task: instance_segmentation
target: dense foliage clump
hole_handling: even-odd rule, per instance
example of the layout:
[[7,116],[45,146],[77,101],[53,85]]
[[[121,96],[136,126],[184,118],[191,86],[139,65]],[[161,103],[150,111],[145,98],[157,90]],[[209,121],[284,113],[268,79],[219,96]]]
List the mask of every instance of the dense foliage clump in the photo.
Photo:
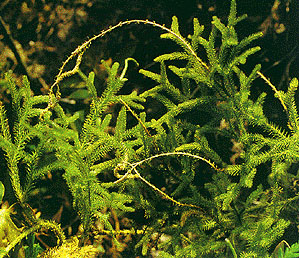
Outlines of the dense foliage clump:
[[[10,103],[0,103],[0,146],[5,157],[6,169],[17,202],[0,215],[4,222],[0,229],[0,235],[5,241],[0,250],[4,256],[14,250],[24,257],[36,257],[41,248],[34,241],[34,232],[49,230],[53,232],[63,247],[43,253],[42,257],[61,256],[63,252],[80,249],[80,245],[85,245],[82,257],[93,257],[107,253],[104,237],[108,235],[114,252],[128,252],[125,247],[134,244],[134,255],[169,257],[296,257],[298,245],[289,246],[282,238],[287,230],[297,224],[299,140],[299,121],[295,98],[298,82],[297,78],[291,79],[287,91],[279,91],[260,71],[261,65],[257,64],[249,73],[246,64],[248,58],[260,50],[259,46],[249,46],[263,33],[256,33],[239,40],[235,26],[247,16],[237,16],[236,1],[232,0],[228,20],[225,24],[218,17],[213,17],[211,33],[203,38],[204,27],[195,17],[193,34],[185,37],[181,34],[177,18],[173,17],[171,28],[146,20],[131,20],[120,23],[91,38],[76,49],[64,63],[47,95],[32,95],[27,77],[23,77],[23,87],[17,87],[8,72],[5,78],[5,86],[11,97]],[[126,74],[129,61],[138,62],[128,57],[121,72],[117,62],[110,65],[102,63],[108,73],[105,88],[102,92],[96,85],[94,71],[86,75],[80,68],[83,55],[92,42],[113,30],[133,23],[150,25],[163,30],[161,38],[173,41],[179,47],[177,51],[160,55],[154,61],[160,65],[160,73],[142,69],[140,73],[154,81],[156,85],[147,90],[121,93],[127,82]],[[78,213],[83,228],[79,239],[65,240],[65,234],[56,222],[38,218],[28,204],[39,186],[39,180],[50,174],[62,173],[73,199],[73,207]],[[260,76],[264,81],[264,85],[271,87],[287,119],[284,129],[269,120],[263,109],[267,93],[252,94],[252,84]],[[72,112],[61,103],[61,86],[64,80],[71,76],[79,76],[87,89],[75,89],[71,95],[75,100],[84,94],[89,102],[88,110]],[[16,204],[20,206],[23,228],[18,228],[9,216]],[[64,70],[73,58],[76,62],[72,70]],[[127,218],[129,222],[120,226],[117,218]],[[20,244],[25,237],[28,244]],[[94,241],[94,248],[86,244]],[[1,194],[5,190],[1,183]]]

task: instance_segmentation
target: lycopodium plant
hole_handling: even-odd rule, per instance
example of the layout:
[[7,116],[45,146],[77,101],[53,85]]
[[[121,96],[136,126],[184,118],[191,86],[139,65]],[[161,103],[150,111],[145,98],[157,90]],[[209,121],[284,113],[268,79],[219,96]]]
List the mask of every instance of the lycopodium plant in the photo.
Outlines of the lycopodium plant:
[[[289,257],[296,252],[297,245],[284,249],[279,244],[291,225],[297,225],[298,179],[299,143],[299,121],[295,98],[298,81],[294,77],[286,92],[278,90],[261,72],[261,65],[257,64],[250,72],[244,70],[248,57],[259,51],[260,47],[251,45],[254,40],[262,36],[259,32],[240,39],[234,27],[247,16],[237,16],[236,0],[232,0],[228,21],[224,22],[213,16],[211,32],[207,38],[201,37],[205,27],[195,17],[193,21],[193,34],[184,37],[180,32],[178,19],[174,16],[170,28],[147,20],[128,20],[111,27],[90,39],[73,51],[63,64],[48,94],[44,96],[32,96],[28,80],[24,76],[23,87],[17,87],[8,73],[6,77],[6,86],[11,96],[10,106],[0,103],[0,146],[6,162],[6,169],[17,201],[23,210],[24,227],[18,229],[8,215],[14,204],[0,217],[8,221],[0,229],[0,235],[7,243],[1,246],[2,255],[6,255],[18,245],[22,246],[21,240],[40,230],[52,230],[62,246],[68,246],[62,229],[54,222],[36,218],[30,207],[30,198],[32,190],[39,187],[37,180],[49,173],[61,171],[72,195],[74,208],[80,217],[83,229],[80,245],[94,239],[96,235],[109,235],[118,252],[129,252],[124,246],[135,246],[130,256],[189,257]],[[114,30],[133,23],[152,26],[163,31],[161,38],[174,42],[178,47],[177,51],[159,56],[153,60],[161,66],[159,74],[140,68],[140,73],[154,81],[157,85],[148,90],[133,91],[129,94],[118,94],[126,85],[126,73],[129,61],[138,65],[136,60],[127,58],[121,71],[119,63],[115,62],[110,66],[103,62],[108,74],[105,87],[102,92],[96,86],[94,73],[85,74],[80,67],[85,50],[96,40]],[[60,87],[66,77],[79,75],[89,92],[90,99],[88,113],[82,118],[80,112],[67,113],[60,102],[61,96]],[[263,111],[266,93],[253,97],[251,86],[259,76],[263,79],[265,87],[271,87],[288,120],[285,131],[270,121]],[[98,242],[97,251],[81,252],[82,257],[106,256],[105,244]],[[122,226],[111,221],[112,216],[123,218],[130,217],[130,226]],[[158,105],[161,113],[148,115],[149,108],[145,105]],[[55,255],[62,257],[68,249],[56,247]],[[120,237],[130,236],[132,243],[123,244]],[[14,227],[17,236],[13,239],[2,232],[12,232]],[[72,69],[64,70],[73,58],[76,62]],[[54,251],[50,250],[41,257],[54,257]],[[134,219],[134,214],[144,214],[144,219]],[[7,109],[14,114],[7,119]],[[115,113],[107,112],[113,105]],[[95,223],[102,225],[95,229]]]

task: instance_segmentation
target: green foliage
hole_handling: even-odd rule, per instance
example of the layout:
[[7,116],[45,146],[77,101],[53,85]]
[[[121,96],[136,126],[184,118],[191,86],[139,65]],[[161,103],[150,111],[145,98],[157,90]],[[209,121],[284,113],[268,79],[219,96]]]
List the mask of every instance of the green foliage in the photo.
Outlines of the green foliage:
[[[175,16],[170,29],[150,21],[136,20],[123,22],[92,38],[77,48],[63,65],[47,96],[32,96],[28,80],[24,77],[22,87],[17,87],[8,73],[6,79],[11,98],[11,106],[0,104],[0,146],[5,154],[7,169],[16,198],[27,213],[27,227],[20,239],[41,228],[52,229],[63,242],[64,235],[55,223],[37,219],[26,209],[32,190],[39,185],[37,181],[49,172],[54,173],[61,169],[73,198],[73,206],[80,216],[86,238],[91,233],[95,219],[103,225],[102,234],[113,235],[113,240],[117,245],[117,235],[129,233],[124,229],[118,229],[111,222],[111,214],[107,211],[115,212],[120,216],[142,210],[145,218],[143,222],[135,221],[131,233],[142,234],[135,243],[135,252],[144,256],[158,248],[160,257],[270,257],[271,249],[281,239],[297,213],[298,192],[294,186],[299,179],[298,171],[293,171],[299,160],[299,122],[295,99],[298,80],[293,78],[286,92],[277,90],[260,72],[261,66],[257,64],[250,73],[243,70],[248,58],[261,48],[248,46],[262,34],[252,34],[240,40],[234,27],[247,16],[237,17],[236,1],[232,0],[227,25],[217,17],[213,17],[211,32],[207,38],[201,37],[205,27],[195,17],[193,34],[185,38],[180,32],[178,20]],[[141,93],[133,92],[122,96],[119,92],[127,84],[125,76],[128,66],[129,57],[125,62],[123,70],[119,72],[120,64],[116,62],[109,66],[103,62],[108,74],[104,91],[100,93],[95,84],[95,75],[92,71],[87,77],[79,68],[83,53],[92,41],[112,30],[133,23],[149,24],[163,30],[162,39],[170,40],[179,46],[179,50],[159,56],[153,60],[160,65],[160,74],[140,69],[140,73],[153,80],[157,85]],[[59,84],[63,79],[77,73],[81,76],[87,89],[73,92],[70,96],[78,100],[82,94],[90,99],[88,113],[82,118],[80,112],[68,113],[59,102],[60,97]],[[254,98],[251,87],[258,75],[262,77],[273,89],[287,116],[288,122],[284,130],[269,120],[263,110],[266,92]],[[162,112],[148,120],[146,103],[155,103]],[[278,257],[295,257],[297,245],[293,245]],[[72,71],[62,72],[65,66],[73,57],[77,57],[76,64]],[[199,52],[205,52],[205,58],[199,58]],[[12,112],[13,118],[8,120],[7,112]],[[32,241],[30,252],[36,252]],[[82,119],[82,127],[75,123]]]
[[38,256],[43,250],[38,243],[35,243],[35,238],[34,234],[30,234],[27,239],[27,243],[28,245],[24,247],[25,257],[28,258],[37,258]]
[[292,247],[286,248],[286,249],[284,253],[284,254],[281,252],[278,257],[281,258],[295,258],[299,257],[299,244],[297,243],[296,243],[291,246]]
[[4,195],[5,190],[4,186],[0,180],[0,201],[1,203]]

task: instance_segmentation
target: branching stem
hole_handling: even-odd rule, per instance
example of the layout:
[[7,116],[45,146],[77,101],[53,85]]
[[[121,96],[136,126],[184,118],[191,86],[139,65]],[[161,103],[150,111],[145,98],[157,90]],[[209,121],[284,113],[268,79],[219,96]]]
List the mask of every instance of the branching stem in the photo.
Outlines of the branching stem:
[[114,182],[114,184],[117,184],[128,178],[132,179],[137,178],[141,180],[164,197],[164,198],[169,200],[179,206],[183,206],[201,209],[202,211],[202,208],[196,205],[183,203],[177,201],[171,197],[141,176],[139,172],[137,171],[136,167],[140,165],[145,162],[150,161],[156,158],[164,156],[178,155],[182,155],[191,157],[196,159],[200,159],[208,164],[214,169],[218,171],[223,171],[223,169],[221,169],[217,168],[215,164],[208,160],[200,156],[189,153],[183,152],[170,152],[168,153],[164,153],[155,155],[132,164],[126,161],[123,162],[126,164],[120,164],[119,167],[125,167],[122,165],[128,165],[131,167],[124,175]]

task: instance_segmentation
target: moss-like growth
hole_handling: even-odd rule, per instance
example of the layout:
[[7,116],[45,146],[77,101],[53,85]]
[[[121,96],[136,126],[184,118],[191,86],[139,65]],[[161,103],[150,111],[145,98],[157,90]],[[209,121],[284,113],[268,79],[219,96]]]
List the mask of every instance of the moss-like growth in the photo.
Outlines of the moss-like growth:
[[[66,251],[71,258],[74,252],[82,253],[82,257],[92,257],[96,255],[95,247],[87,246],[80,248],[77,239],[67,243],[63,232],[56,223],[36,218],[28,205],[30,193],[37,186],[36,181],[48,173],[61,170],[73,198],[73,206],[79,215],[83,226],[82,243],[92,234],[109,236],[114,246],[120,247],[120,236],[136,235],[135,254],[147,256],[155,250],[163,257],[270,257],[273,247],[278,243],[298,212],[298,191],[295,186],[299,176],[294,167],[299,162],[299,121],[295,98],[298,80],[293,78],[286,92],[280,91],[260,72],[261,67],[258,63],[250,72],[242,70],[248,58],[261,49],[257,46],[248,46],[263,34],[256,33],[239,40],[235,26],[247,16],[237,17],[236,1],[232,0],[227,23],[213,16],[211,32],[207,38],[202,37],[203,27],[195,17],[193,34],[185,37],[181,34],[177,17],[173,17],[171,28],[146,20],[133,20],[122,22],[93,37],[77,48],[63,64],[47,96],[32,96],[28,80],[24,76],[23,87],[18,88],[8,74],[6,80],[11,96],[11,110],[14,115],[8,122],[6,106],[0,102],[0,146],[5,155],[7,169],[15,195],[24,211],[25,229],[4,251],[5,254],[24,238],[33,232],[43,229],[52,230],[62,246],[49,251],[40,257],[62,257]],[[129,60],[135,60],[128,57],[121,72],[117,61],[110,66],[103,62],[108,74],[105,90],[101,94],[95,85],[95,76],[93,72],[86,76],[80,69],[83,54],[93,41],[113,30],[133,23],[140,23],[153,26],[164,31],[160,38],[170,40],[179,46],[177,51],[159,56],[154,61],[160,65],[160,74],[140,68],[140,73],[156,82],[156,86],[140,93],[133,91],[127,95],[118,93],[127,83],[126,74]],[[78,112],[68,114],[59,101],[61,97],[60,85],[65,78],[76,74],[81,77],[89,92],[90,102],[88,114],[84,116]],[[256,98],[252,98],[252,84],[260,76],[273,90],[288,119],[285,131],[270,121],[263,110],[266,93],[262,93]],[[120,228],[117,217],[143,210],[145,221],[132,219],[132,228]],[[149,119],[147,103],[157,103],[161,112]],[[72,58],[76,59],[74,68],[67,71],[63,70]],[[106,111],[110,106],[117,106],[113,115]],[[83,126],[74,125],[80,118]],[[95,229],[95,220],[100,226]],[[45,159],[48,154],[52,159]]]

